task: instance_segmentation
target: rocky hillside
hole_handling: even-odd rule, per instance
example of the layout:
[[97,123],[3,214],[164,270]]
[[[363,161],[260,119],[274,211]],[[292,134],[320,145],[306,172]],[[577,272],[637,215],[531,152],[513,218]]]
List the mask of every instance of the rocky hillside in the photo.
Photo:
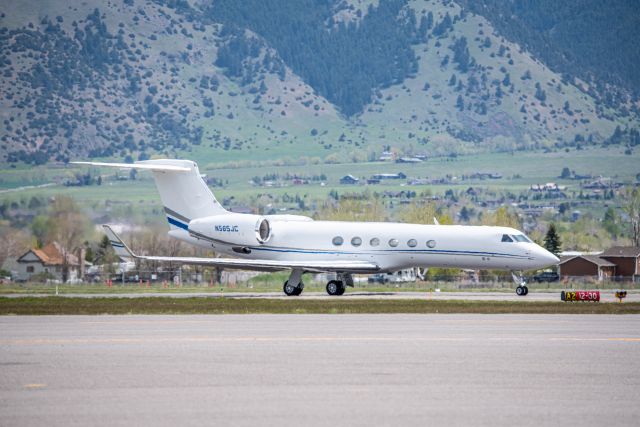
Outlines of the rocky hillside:
[[[496,18],[500,13],[493,1],[480,8],[475,2],[436,0],[325,1],[225,0],[206,1],[162,0],[87,1],[73,5],[57,0],[29,0],[0,6],[0,161],[39,163],[85,157],[143,159],[153,155],[187,155],[209,161],[295,157],[371,158],[386,145],[408,153],[449,154],[481,151],[563,147],[588,144],[638,145],[638,88],[624,66],[606,72],[594,65],[585,72],[568,73],[567,55],[542,53],[539,42],[526,31],[517,32]],[[584,64],[584,52],[576,48],[576,64]]]

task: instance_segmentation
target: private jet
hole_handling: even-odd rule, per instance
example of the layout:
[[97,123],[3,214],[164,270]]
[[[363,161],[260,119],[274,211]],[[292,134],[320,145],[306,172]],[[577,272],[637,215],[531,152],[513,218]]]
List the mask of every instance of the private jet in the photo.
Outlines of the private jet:
[[335,279],[328,281],[325,291],[332,296],[344,295],[346,287],[354,287],[353,275],[384,273],[410,268],[426,268],[433,267],[475,269],[491,269],[511,271],[519,297],[527,295],[528,291],[522,271],[540,269],[559,262],[557,257],[532,241],[522,232],[512,228],[496,226],[476,226],[402,223],[322,221],[299,215],[256,215],[230,212],[221,206],[203,179],[195,162],[187,160],[160,159],[128,163],[72,162],[76,164],[151,171],[164,208],[170,229],[168,233],[171,237],[229,257],[217,258],[144,255],[133,253],[108,224],[103,226],[117,255],[122,258],[260,271],[291,271],[283,286],[284,293],[289,296],[299,296],[305,288],[302,279],[304,273],[334,273]]

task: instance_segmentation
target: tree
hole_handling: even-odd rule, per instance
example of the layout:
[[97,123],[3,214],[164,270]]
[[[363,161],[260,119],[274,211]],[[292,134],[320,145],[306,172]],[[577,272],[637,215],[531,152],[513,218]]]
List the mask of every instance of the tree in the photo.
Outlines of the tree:
[[56,241],[61,245],[64,252],[62,275],[63,282],[67,282],[69,270],[69,261],[68,256],[81,248],[84,241],[84,236],[90,226],[87,218],[81,211],[73,199],[67,196],[57,196],[50,206],[47,224],[47,240],[50,242]]
[[8,258],[13,258],[21,255],[28,249],[30,242],[30,238],[27,232],[9,227],[10,226],[0,226],[0,240],[2,243],[0,246],[0,266],[2,266]]
[[619,234],[618,218],[613,207],[609,207],[605,212],[604,218],[602,224],[605,229],[615,240]]
[[560,177],[562,179],[569,179],[571,176],[571,172],[569,168],[567,167],[563,167]]
[[561,250],[561,243],[560,238],[553,223],[551,223],[545,236],[544,241],[544,247],[550,252],[557,256],[558,256]]
[[371,201],[350,199],[341,199],[337,204],[331,203],[327,203],[319,212],[318,217],[324,220],[337,221],[362,221],[367,222],[384,221],[387,215],[383,204],[377,198]]
[[484,225],[499,226],[509,227],[517,229],[520,229],[521,223],[517,213],[510,211],[506,206],[502,206],[493,213],[483,215],[481,223]]
[[437,219],[438,223],[442,225],[448,225],[453,224],[451,217],[445,213],[438,214],[437,206],[432,202],[424,204],[417,202],[413,202],[400,212],[399,217],[402,222],[414,224],[434,224],[434,218]]
[[637,247],[640,246],[640,190],[637,188],[627,188],[624,192],[625,199],[622,208],[629,218],[630,232],[630,236],[633,245]]

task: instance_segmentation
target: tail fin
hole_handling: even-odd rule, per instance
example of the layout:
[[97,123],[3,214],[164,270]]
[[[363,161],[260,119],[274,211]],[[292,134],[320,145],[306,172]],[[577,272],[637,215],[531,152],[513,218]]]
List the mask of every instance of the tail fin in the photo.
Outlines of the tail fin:
[[151,170],[169,222],[172,228],[188,229],[189,221],[195,218],[229,213],[219,203],[204,181],[195,162],[187,160],[163,159],[142,161],[131,164],[88,162],[71,162],[73,163],[146,170]]

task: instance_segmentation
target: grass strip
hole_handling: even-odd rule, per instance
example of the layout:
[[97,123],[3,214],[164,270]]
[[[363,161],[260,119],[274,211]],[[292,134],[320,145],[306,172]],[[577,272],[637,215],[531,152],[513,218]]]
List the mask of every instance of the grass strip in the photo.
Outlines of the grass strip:
[[307,300],[291,298],[286,300],[209,297],[177,298],[164,297],[130,298],[102,297],[98,298],[44,297],[30,297],[10,298],[0,297],[0,315],[89,315],[112,314],[320,314],[375,313],[437,313],[532,314],[640,314],[640,303],[578,303],[544,302],[480,301],[460,301],[456,300],[434,301],[413,299],[399,300],[365,299],[353,300],[340,299],[322,300]]

